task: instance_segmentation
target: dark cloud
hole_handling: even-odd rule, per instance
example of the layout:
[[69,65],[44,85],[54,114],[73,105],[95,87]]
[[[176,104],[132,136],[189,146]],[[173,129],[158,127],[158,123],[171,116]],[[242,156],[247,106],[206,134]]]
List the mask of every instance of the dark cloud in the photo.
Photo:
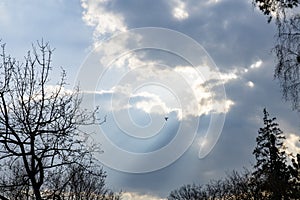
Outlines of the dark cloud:
[[[266,23],[266,19],[252,7],[251,2],[245,1],[226,0],[209,4],[205,1],[186,1],[185,9],[189,14],[188,18],[181,20],[175,19],[172,14],[172,10],[176,3],[164,1],[157,2],[141,1],[112,1],[106,8],[120,14],[124,17],[124,22],[129,29],[148,26],[155,26],[173,29],[181,32],[191,37],[201,44],[208,52],[216,63],[221,72],[236,73],[236,78],[228,81],[225,86],[228,99],[235,103],[227,114],[225,124],[219,140],[210,154],[203,159],[198,160],[198,147],[197,140],[183,156],[170,166],[155,172],[144,174],[127,174],[108,169],[111,184],[118,188],[124,188],[125,190],[144,193],[152,193],[157,195],[166,196],[170,190],[187,183],[206,183],[211,179],[217,179],[234,169],[240,170],[245,166],[250,168],[253,161],[252,153],[255,143],[255,138],[262,119],[262,110],[265,106],[274,114],[290,125],[297,124],[297,120],[287,104],[282,101],[281,94],[277,83],[273,79],[273,58],[270,52],[273,44],[274,26]],[[250,66],[261,59],[263,63],[260,68],[250,68]],[[248,68],[248,72],[237,73],[237,71],[242,71]],[[251,80],[252,86],[247,85]],[[209,116],[205,120],[209,122]]]
[[108,4],[107,9],[121,14],[124,18],[126,24],[129,29],[134,28],[151,26],[168,28],[179,31],[186,34],[194,39],[204,46],[220,68],[231,68],[235,66],[240,66],[249,65],[260,56],[270,50],[273,43],[274,28],[271,24],[267,24],[264,16],[255,10],[249,1],[239,1],[229,0],[208,4],[207,1],[197,1],[195,0],[186,2],[186,9],[190,17],[180,21],[174,18],[172,14],[172,9],[176,6],[175,1],[147,2],[149,1],[117,1],[115,0]]

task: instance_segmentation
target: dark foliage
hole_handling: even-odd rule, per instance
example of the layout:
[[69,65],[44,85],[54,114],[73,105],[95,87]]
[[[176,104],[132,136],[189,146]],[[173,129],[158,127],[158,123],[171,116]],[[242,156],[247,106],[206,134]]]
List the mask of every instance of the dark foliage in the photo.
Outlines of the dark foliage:
[[300,154],[297,154],[296,159],[294,158],[292,159],[292,163],[289,167],[290,172],[291,176],[291,178],[290,182],[292,186],[292,193],[291,197],[295,199],[300,199]]
[[225,200],[229,199],[234,200],[241,200],[260,199],[264,199],[256,194],[257,186],[251,183],[252,179],[252,175],[250,171],[246,170],[245,169],[244,173],[238,173],[236,170],[226,176],[225,179],[216,180],[212,181],[208,184],[200,186],[194,184],[192,185],[185,185],[177,190],[172,191],[168,197],[168,200],[210,200],[212,199]]
[[254,7],[255,6],[256,6],[261,10],[264,15],[268,16],[268,21],[269,23],[272,19],[272,14],[278,14],[278,11],[282,11],[286,9],[289,9],[294,8],[298,6],[300,2],[299,0],[253,0]]
[[291,188],[290,179],[290,174],[288,170],[287,162],[286,158],[286,154],[283,147],[283,142],[285,138],[282,131],[279,128],[277,123],[275,123],[276,118],[269,118],[269,114],[264,108],[264,118],[263,116],[264,127],[259,129],[257,138],[256,139],[257,145],[253,153],[256,159],[255,170],[253,174],[255,178],[259,184],[259,192],[266,195],[270,199],[279,200],[284,199],[288,199],[290,192]]

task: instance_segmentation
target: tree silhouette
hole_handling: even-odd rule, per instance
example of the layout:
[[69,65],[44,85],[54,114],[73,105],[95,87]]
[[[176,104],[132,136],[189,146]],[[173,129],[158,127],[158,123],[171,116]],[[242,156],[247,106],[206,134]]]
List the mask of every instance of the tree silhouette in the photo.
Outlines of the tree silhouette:
[[[1,176],[0,184],[2,187],[0,187],[0,194],[5,195],[5,197],[0,195],[0,199],[17,199],[15,200],[27,199],[30,195],[30,190],[29,183],[22,179],[24,178],[25,172],[24,168],[17,162],[16,162],[14,166],[12,166],[11,170],[11,174],[6,176]],[[15,187],[3,187],[4,186],[9,186],[13,186]]]
[[283,10],[294,8],[298,6],[300,2],[299,0],[253,0],[254,7],[255,6],[256,6],[262,11],[264,15],[268,16],[268,21],[269,23],[272,19],[272,15],[278,16],[279,13],[285,11]]
[[253,0],[254,5],[258,7],[264,14],[268,16],[268,21],[269,23],[274,15],[275,19],[275,23],[277,28],[277,32],[275,35],[276,41],[273,50],[275,52],[277,60],[276,63],[274,76],[279,80],[283,95],[285,99],[292,102],[292,108],[300,112],[299,102],[300,100],[300,56],[300,17],[299,12],[293,13],[294,8],[298,7],[300,3],[300,0]]
[[282,131],[279,128],[277,123],[275,123],[276,118],[269,118],[269,113],[264,109],[263,111],[264,115],[263,119],[264,127],[259,129],[257,138],[256,139],[257,145],[254,150],[253,154],[254,154],[256,159],[255,170],[253,174],[258,185],[259,192],[270,199],[279,200],[284,199],[288,199],[291,186],[289,182],[290,175],[286,163],[286,155],[283,146],[283,142],[285,138]]
[[[0,189],[3,191],[15,191],[15,195],[20,195],[27,191],[27,194],[32,194],[36,200],[40,200],[47,197],[44,191],[48,190],[46,184],[52,177],[55,172],[61,173],[65,168],[70,168],[74,165],[79,166],[85,166],[85,163],[92,163],[93,158],[91,152],[94,148],[89,148],[84,141],[87,135],[79,130],[80,125],[93,123],[95,111],[89,112],[80,108],[81,99],[78,90],[71,92],[65,89],[65,72],[63,71],[59,81],[51,86],[50,83],[50,74],[52,67],[51,62],[53,50],[48,43],[41,42],[37,44],[37,48],[33,47],[33,51],[28,53],[23,64],[6,55],[4,43],[2,46],[0,69],[0,169],[3,175],[0,182]],[[60,179],[62,187],[67,180]],[[0,194],[0,199],[6,199],[8,198]]]
[[202,187],[195,184],[191,185],[188,184],[183,186],[177,190],[172,191],[169,196],[168,199],[169,200],[193,200],[204,199],[202,200],[208,199],[208,197],[205,190]]
[[296,158],[292,158],[289,164],[286,153],[284,151],[284,142],[285,138],[277,123],[275,123],[276,118],[270,118],[268,113],[265,108],[263,111],[264,115],[263,119],[264,127],[259,129],[257,138],[256,139],[257,144],[253,152],[256,159],[256,163],[252,171],[245,169],[243,173],[235,171],[227,175],[224,179],[212,180],[207,185],[185,185],[180,188],[173,191],[168,195],[168,200],[178,200],[197,199],[210,200],[212,199],[225,200],[229,199],[234,200],[281,200],[300,199],[300,154],[297,154]]
[[211,180],[209,184],[203,185],[195,185],[197,184],[189,185],[185,185],[176,190],[172,191],[169,195],[167,199],[170,200],[210,200],[212,199],[225,200],[229,199],[234,200],[248,200],[257,199],[261,200],[264,199],[256,195],[255,190],[256,192],[256,186],[251,183],[251,179],[252,175],[247,169],[242,173],[238,173],[236,170],[226,176],[224,179],[215,180]]
[[292,193],[291,197],[295,199],[299,199],[300,197],[300,154],[297,154],[296,159],[294,158],[292,159],[292,163],[289,167],[289,168],[291,175],[291,179],[290,181],[292,185]]
[[[57,173],[53,173],[51,177],[47,182],[47,186],[50,190],[52,196],[48,196],[58,199],[71,200],[121,200],[121,193],[117,194],[114,193],[110,190],[106,188],[105,184],[106,174],[101,167],[97,166],[83,165],[74,165],[70,168],[65,168],[64,172]],[[68,181],[62,183],[61,179],[68,180]]]
[[277,27],[278,32],[276,37],[277,39],[276,44],[273,50],[276,54],[277,60],[275,71],[275,76],[280,82],[283,94],[286,100],[291,101],[293,109],[300,111],[299,103],[300,99],[300,14],[296,14],[288,18],[287,19],[285,15],[282,19],[277,20]]

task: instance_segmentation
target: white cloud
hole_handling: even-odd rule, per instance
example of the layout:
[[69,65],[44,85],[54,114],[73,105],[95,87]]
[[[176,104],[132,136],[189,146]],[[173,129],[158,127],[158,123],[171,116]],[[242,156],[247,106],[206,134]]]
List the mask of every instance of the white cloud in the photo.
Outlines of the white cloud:
[[[118,111],[130,109],[138,109],[148,114],[158,114],[163,116],[168,115],[168,113],[174,112],[177,113],[177,118],[182,120],[182,114],[180,104],[177,100],[173,95],[173,94],[163,88],[156,87],[151,89],[147,88],[143,88],[139,91],[131,91],[132,85],[124,85],[115,87],[111,90],[105,91],[107,90],[96,91],[95,94],[105,95],[109,95],[109,97],[113,97],[108,99],[112,102],[111,106],[111,110]],[[159,95],[163,93],[165,95]]]
[[118,67],[122,68],[123,67],[128,67],[129,69],[133,69],[141,66],[144,65],[154,64],[154,62],[149,62],[145,63],[145,61],[142,61],[137,55],[132,52],[131,52],[117,59],[114,64]]
[[100,95],[111,94],[109,95],[113,94],[114,91],[112,90],[103,90],[99,91],[95,90],[97,91],[82,91],[82,93],[87,94],[98,94]]
[[251,69],[256,68],[260,68],[263,63],[263,61],[261,60],[259,60],[257,61],[250,66],[250,68],[253,68]]
[[[177,113],[177,118],[181,120],[190,116],[197,117],[203,115],[208,115],[212,112],[217,113],[227,113],[234,104],[232,100],[224,98],[224,99],[218,97],[213,88],[215,85],[221,83],[207,83],[211,80],[204,80],[193,67],[187,66],[177,66],[173,68],[160,68],[150,62],[150,64],[141,68],[137,67],[132,69],[126,65],[122,68],[116,66],[113,72],[115,74],[107,74],[111,78],[107,80],[118,83],[110,89],[105,89],[105,85],[109,85],[108,81],[102,83],[103,87],[94,92],[101,95],[104,94],[109,94],[111,101],[111,110],[118,111],[134,108],[141,110],[148,114],[154,114],[165,115],[172,112]],[[120,71],[124,70],[124,75],[119,78],[126,77],[126,83],[119,83],[118,70]],[[111,80],[115,78],[115,81]]]
[[177,19],[178,20],[183,20],[188,18],[189,16],[189,14],[186,9],[186,5],[183,1],[179,0],[178,0],[174,1],[174,3],[175,5],[172,11],[173,17]]
[[248,85],[251,89],[252,88],[254,87],[254,83],[252,81],[248,81],[247,83],[247,87]]
[[235,103],[231,100],[227,99],[228,100],[223,100],[214,102],[214,103],[211,109],[211,112],[222,113],[227,113]]
[[208,3],[211,4],[216,4],[220,2],[222,0],[208,0]]
[[[234,69],[227,72],[218,73],[214,72],[208,67],[202,66],[200,72],[195,68],[191,66],[186,66],[178,65],[174,67],[161,67],[158,61],[154,61],[141,55],[137,55],[133,52],[117,59],[110,68],[113,68],[112,74],[107,73],[108,81],[112,81],[112,76],[116,81],[116,85],[109,89],[100,89],[99,93],[110,91],[110,95],[114,95],[113,104],[111,109],[117,111],[134,108],[149,114],[153,113],[161,115],[165,115],[171,112],[176,112],[179,120],[190,116],[197,117],[203,115],[208,115],[212,113],[227,113],[235,104],[234,100],[223,98],[219,98],[213,89],[216,85],[230,82],[239,78],[243,80],[243,75],[246,73],[244,69]],[[136,89],[145,83],[160,83],[162,84],[151,87],[143,87],[137,92]],[[249,70],[261,66],[262,61],[260,60],[251,65]],[[188,98],[183,97],[187,89],[192,90],[192,95]],[[251,88],[255,86],[252,80],[244,83]],[[126,83],[119,83],[118,79],[122,80],[125,76]],[[137,99],[133,104],[128,101],[133,98]],[[197,103],[195,104],[190,103],[191,99]]]
[[83,20],[86,24],[95,28],[94,33],[94,38],[96,41],[100,38],[101,39],[106,35],[110,35],[120,31],[123,31],[127,29],[125,22],[124,23],[124,18],[121,14],[117,13],[107,10],[105,6],[109,1],[107,0],[81,0],[81,4],[83,9],[84,9],[82,18]]
[[[233,80],[240,78],[247,73],[251,72],[253,70],[261,67],[263,63],[263,62],[260,58],[257,62],[256,60],[253,64],[251,64],[249,68],[241,68],[240,66],[236,67],[232,70],[228,71],[230,72],[226,72],[220,73],[220,75],[221,79],[226,83]],[[246,83],[250,87],[254,86],[253,82],[250,81]]]
[[288,154],[292,154],[295,155],[300,152],[300,143],[299,145],[300,136],[297,135],[293,133],[290,133],[286,135],[286,139],[284,144],[286,148],[285,150]]
[[152,113],[150,112],[161,114],[161,115],[165,115],[166,113],[170,112],[171,109],[169,108],[168,107],[165,102],[163,102],[159,96],[151,93],[146,92],[142,92],[135,95],[133,96],[138,97],[146,97],[147,99],[140,101],[138,101],[135,105],[135,107],[144,111],[147,113]]
[[60,94],[63,95],[69,95],[73,93],[75,91],[69,90],[71,89],[66,89],[66,88],[59,85],[46,85],[45,89],[46,93],[46,94],[50,94],[57,93],[59,90],[60,92]]
[[167,200],[165,199],[164,199],[154,196],[146,194],[140,194],[132,192],[124,192],[122,195],[122,199],[125,200]]
[[221,73],[220,76],[221,80],[225,81],[223,82],[225,83],[231,80],[239,78],[238,77],[238,73],[236,72],[232,72],[228,73]]
[[[233,80],[238,78],[238,72],[222,73],[218,73],[212,71],[206,67],[201,67],[202,71],[205,76],[201,77],[197,71],[193,67],[185,66],[178,66],[174,69],[177,73],[181,74],[190,85],[193,90],[197,100],[199,104],[199,108],[195,110],[191,108],[190,113],[189,114],[195,116],[200,116],[203,114],[210,114],[211,112],[222,113],[227,113],[234,104],[232,100],[224,98],[225,99],[217,99],[215,92],[212,88],[216,85],[225,83]],[[212,79],[214,83],[209,83]],[[206,80],[204,78],[212,78]]]
[[[108,94],[112,99],[111,110],[118,111],[134,108],[149,114],[153,113],[163,115],[173,112],[177,113],[177,118],[180,120],[185,119],[191,116],[196,117],[203,115],[208,115],[212,113],[227,113],[234,104],[232,100],[224,98],[220,98],[214,89],[215,86],[219,84],[224,80],[228,81],[236,78],[236,75],[232,74],[224,74],[220,77],[221,81],[215,79],[216,75],[207,69],[201,68],[206,72],[212,75],[206,77],[212,77],[213,81],[209,79],[205,80],[203,76],[193,67],[189,66],[175,66],[174,68],[168,67],[162,68],[149,61],[149,64],[145,61],[146,66],[140,67],[135,66],[131,67],[128,66],[128,62],[121,62],[125,64],[122,68],[118,64],[111,73],[106,74],[109,78],[103,78],[103,80],[107,80],[107,82],[103,81],[101,85],[113,85],[108,82],[112,81],[112,77],[114,77],[116,84],[110,88],[101,88],[94,93],[101,94]],[[119,78],[127,81],[120,83]],[[134,62],[141,63],[142,59]]]

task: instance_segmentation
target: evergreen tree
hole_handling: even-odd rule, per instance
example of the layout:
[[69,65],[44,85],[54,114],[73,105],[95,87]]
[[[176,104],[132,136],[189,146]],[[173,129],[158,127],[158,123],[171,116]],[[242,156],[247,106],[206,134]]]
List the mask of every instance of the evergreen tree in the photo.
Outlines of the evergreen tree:
[[289,167],[290,172],[291,176],[291,180],[290,181],[292,185],[292,193],[291,197],[295,199],[300,199],[300,154],[297,154],[296,158],[294,158],[292,159],[292,163]]
[[269,199],[275,200],[288,199],[290,195],[291,185],[289,181],[290,175],[288,167],[286,163],[286,154],[283,147],[283,141],[286,139],[282,132],[279,128],[277,123],[275,122],[276,118],[270,118],[268,112],[264,108],[264,117],[263,119],[264,123],[264,127],[259,129],[257,138],[256,139],[257,145],[253,153],[256,159],[255,169],[253,175],[258,185],[258,192]]

